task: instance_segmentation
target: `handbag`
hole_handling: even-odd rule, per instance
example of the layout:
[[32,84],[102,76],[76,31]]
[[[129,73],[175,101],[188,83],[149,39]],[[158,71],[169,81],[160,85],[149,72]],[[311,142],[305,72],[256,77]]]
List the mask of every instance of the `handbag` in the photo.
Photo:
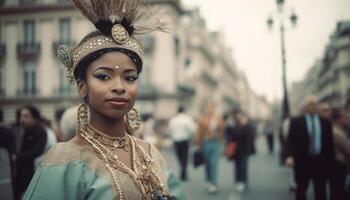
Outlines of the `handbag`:
[[235,156],[237,148],[237,143],[235,142],[230,142],[226,145],[225,150],[225,155],[227,158],[228,159],[233,159]]
[[193,164],[195,168],[196,168],[201,165],[205,162],[204,154],[203,154],[202,150],[196,150],[194,153]]

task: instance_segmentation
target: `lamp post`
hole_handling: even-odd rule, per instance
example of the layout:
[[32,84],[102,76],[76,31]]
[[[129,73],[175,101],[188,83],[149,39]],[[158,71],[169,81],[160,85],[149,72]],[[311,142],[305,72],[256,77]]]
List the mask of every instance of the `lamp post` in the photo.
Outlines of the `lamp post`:
[[[285,39],[284,34],[285,36],[285,24],[284,26],[285,19],[287,15],[286,11],[284,9],[284,0],[276,0],[277,5],[278,9],[276,13],[275,12],[275,17],[278,20],[280,27],[281,51],[282,77],[283,92],[282,111],[282,119],[284,119],[288,117],[290,113],[289,106],[288,90],[287,86],[286,65],[286,54]],[[292,24],[292,25],[296,25],[297,20],[298,18],[296,14],[295,15],[294,10],[291,10],[291,12],[289,12],[289,19]],[[267,21],[267,23],[270,29],[272,28],[274,21],[274,20],[273,16],[270,16]]]

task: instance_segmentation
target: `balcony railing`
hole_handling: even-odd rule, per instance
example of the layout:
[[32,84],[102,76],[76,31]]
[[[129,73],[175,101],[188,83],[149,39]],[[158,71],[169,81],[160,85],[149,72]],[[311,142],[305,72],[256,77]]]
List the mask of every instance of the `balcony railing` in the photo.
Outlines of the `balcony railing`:
[[75,90],[71,89],[73,88],[69,86],[59,86],[59,87],[54,89],[53,92],[54,92],[54,96],[69,95],[75,94]]
[[35,59],[39,56],[41,48],[40,43],[31,43],[23,42],[25,43],[21,43],[17,44],[17,53],[19,58],[23,60],[30,60]]
[[37,88],[28,89],[30,88],[26,89],[18,89],[17,91],[17,95],[20,96],[35,96],[39,94],[39,92]]
[[54,54],[56,54],[59,46],[62,45],[66,45],[66,46],[71,48],[77,45],[77,42],[75,41],[70,40],[66,41],[58,40],[60,41],[55,41],[53,44],[53,48],[52,46]]
[[2,43],[0,43],[0,60],[4,59],[6,56],[6,45]]
[[21,0],[19,1],[20,5],[31,5],[36,3],[36,0]]

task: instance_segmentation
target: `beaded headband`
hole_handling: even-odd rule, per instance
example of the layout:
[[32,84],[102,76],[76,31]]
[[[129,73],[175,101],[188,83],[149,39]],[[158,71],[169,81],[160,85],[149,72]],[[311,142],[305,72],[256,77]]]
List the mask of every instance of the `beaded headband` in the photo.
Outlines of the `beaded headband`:
[[[143,47],[140,41],[133,37],[130,37],[122,43],[121,42],[117,42],[119,38],[111,37],[103,35],[98,35],[98,36],[91,38],[83,43],[79,46],[72,50],[70,50],[66,45],[60,45],[58,49],[58,58],[60,62],[65,66],[66,70],[66,76],[70,82],[74,82],[74,72],[78,65],[80,61],[89,55],[100,50],[106,49],[117,50],[128,50],[132,52],[138,57],[141,62],[139,67],[141,68],[143,59]],[[134,63],[138,64],[137,58],[131,57]]]
[[164,12],[153,7],[150,7],[142,3],[141,0],[71,0],[75,7],[88,19],[95,25],[98,33],[87,39],[81,42],[78,46],[71,50],[67,46],[61,45],[58,49],[58,59],[65,67],[68,80],[72,82],[78,78],[76,75],[76,70],[81,67],[81,63],[87,60],[91,62],[99,56],[108,51],[120,51],[126,53],[136,65],[139,73],[141,71],[143,60],[143,47],[140,41],[134,36],[149,33],[155,31],[161,31],[166,32],[166,26],[164,22],[162,22]]

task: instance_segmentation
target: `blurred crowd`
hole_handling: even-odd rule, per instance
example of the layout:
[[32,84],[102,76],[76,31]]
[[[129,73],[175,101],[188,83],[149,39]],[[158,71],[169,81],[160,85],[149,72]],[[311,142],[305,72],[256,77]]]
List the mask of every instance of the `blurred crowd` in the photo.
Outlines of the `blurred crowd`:
[[[233,190],[243,192],[249,188],[249,158],[256,153],[255,141],[259,134],[266,138],[266,146],[269,154],[273,155],[277,148],[275,143],[278,137],[281,164],[291,168],[290,183],[290,190],[295,192],[297,200],[305,200],[309,183],[313,182],[316,200],[327,199],[328,189],[332,200],[350,199],[349,195],[350,189],[350,100],[343,108],[333,108],[325,102],[318,104],[316,97],[307,97],[301,115],[286,118],[279,123],[269,119],[259,121],[251,119],[242,109],[235,109],[227,112],[222,116],[216,112],[215,104],[211,102],[207,104],[201,116],[194,117],[186,112],[186,107],[180,106],[177,114],[167,121],[155,119],[150,113],[140,116],[143,122],[141,127],[134,135],[160,148],[173,145],[180,169],[178,177],[182,182],[191,179],[188,168],[190,164],[197,166],[204,165],[204,179],[207,183],[207,192],[212,195],[219,191],[218,184],[220,180],[218,176],[219,160],[223,155],[231,162],[235,173],[233,178],[234,184]],[[69,108],[59,113],[53,123],[43,117],[36,107],[29,105],[18,108],[16,115],[16,121],[11,124],[0,124],[0,147],[7,150],[10,158],[12,187],[14,199],[21,199],[34,173],[35,169],[43,158],[43,154],[56,143],[68,141],[75,136],[76,125],[77,107]],[[189,158],[196,158],[196,163]],[[194,157],[190,154],[194,152]]]
[[291,182],[291,189],[296,191],[296,200],[302,200],[306,199],[306,194],[311,181],[313,184],[315,200],[322,200],[329,199],[328,196],[333,200],[343,200],[350,199],[350,170],[349,166],[350,162],[350,100],[347,101],[344,107],[333,108],[326,102],[319,103],[314,95],[306,98],[301,115],[294,117],[289,117],[282,121],[280,138],[282,145],[281,159],[286,165],[292,169]]

